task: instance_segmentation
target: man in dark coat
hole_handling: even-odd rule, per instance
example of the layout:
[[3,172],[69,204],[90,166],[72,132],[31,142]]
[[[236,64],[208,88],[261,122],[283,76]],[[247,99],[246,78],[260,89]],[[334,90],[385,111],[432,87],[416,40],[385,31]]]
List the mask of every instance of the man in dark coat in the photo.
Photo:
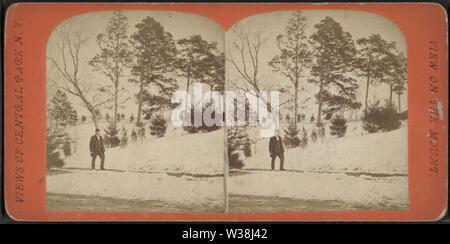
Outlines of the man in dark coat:
[[275,168],[275,160],[277,156],[280,158],[280,170],[284,170],[284,148],[282,140],[277,129],[274,136],[270,138],[269,146],[269,150],[271,158],[271,169],[274,170]]
[[92,169],[95,169],[95,160],[97,156],[99,156],[101,160],[101,162],[100,169],[103,170],[104,170],[105,153],[104,155],[105,150],[103,140],[101,136],[100,135],[100,130],[96,128],[95,135],[92,136],[90,140],[90,149],[92,160]]

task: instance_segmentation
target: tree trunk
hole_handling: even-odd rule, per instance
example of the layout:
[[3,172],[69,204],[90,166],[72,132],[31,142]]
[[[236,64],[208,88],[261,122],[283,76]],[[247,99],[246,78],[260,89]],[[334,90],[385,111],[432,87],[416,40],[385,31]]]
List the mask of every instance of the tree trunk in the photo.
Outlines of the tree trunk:
[[114,128],[116,128],[118,112],[118,86],[115,87],[114,102],[114,118],[113,122]]
[[319,96],[318,107],[318,113],[316,126],[317,124],[318,128],[321,123],[321,119],[322,105],[322,99],[323,85],[323,81],[324,80],[320,79],[320,87],[319,94],[318,98]]
[[139,127],[141,124],[141,118],[142,102],[143,86],[143,77],[141,74],[140,88],[138,102],[138,110],[136,124]]
[[295,84],[294,89],[294,122],[295,126],[297,126],[297,122],[298,106],[298,84],[299,83]]
[[96,131],[98,128],[99,130],[98,123],[97,119],[95,115],[94,116],[93,114],[92,119],[94,123]]
[[400,100],[401,96],[400,93],[399,95],[398,93],[398,111],[401,112],[401,98]]
[[[191,60],[189,60],[188,70],[187,75],[186,95],[185,102],[185,112],[183,118],[186,124],[187,121],[194,122],[190,120],[192,115],[191,115],[190,111],[186,111],[188,110],[188,106],[189,88],[190,83],[191,69]],[[186,117],[190,116],[189,117],[189,118]]]
[[392,105],[392,101],[393,91],[393,85],[390,85],[390,94],[389,101],[389,105]]
[[224,145],[224,169],[223,167],[224,173],[224,182],[223,180],[224,188],[224,212],[227,213],[229,212],[229,201],[228,186],[229,166],[228,148],[227,133],[227,132],[225,128]]
[[365,103],[365,110],[369,109],[368,108],[368,96],[369,92],[370,78],[370,57],[368,61],[367,74],[367,82],[366,86]]

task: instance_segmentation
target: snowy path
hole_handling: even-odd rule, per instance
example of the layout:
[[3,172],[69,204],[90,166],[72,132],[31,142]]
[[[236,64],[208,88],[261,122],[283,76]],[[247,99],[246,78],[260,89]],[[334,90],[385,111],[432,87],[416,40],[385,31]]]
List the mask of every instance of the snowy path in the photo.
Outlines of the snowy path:
[[363,206],[370,206],[383,209],[407,209],[409,205],[409,201],[408,188],[404,186],[408,184],[408,176],[379,176],[357,175],[342,173],[310,173],[290,171],[243,171],[237,171],[234,176],[230,177],[230,184],[229,191],[230,195],[247,196],[250,198],[257,196],[266,197],[275,197],[304,200],[329,201],[336,201],[344,203],[348,205],[351,210],[353,205]]
[[[62,169],[47,175],[47,187],[49,211],[83,211],[151,211],[174,212],[220,212],[223,208],[224,201],[223,190],[223,178],[219,176],[193,176],[156,172],[123,172],[118,170],[98,171],[83,169]],[[401,186],[407,184],[407,176],[382,176],[358,175],[342,173],[312,173],[295,171],[245,170],[233,171],[229,180],[230,212],[302,211],[318,211],[378,209],[408,209],[408,190]]]
[[173,205],[188,206],[202,209],[202,205],[205,209],[217,207],[221,208],[224,202],[223,185],[223,178],[210,176],[202,177],[196,177],[188,175],[153,172],[154,173],[142,172],[129,172],[117,170],[94,171],[83,169],[62,169],[53,173],[47,174],[46,183],[46,192],[50,194],[63,194],[101,197],[142,201],[159,201],[169,203]]

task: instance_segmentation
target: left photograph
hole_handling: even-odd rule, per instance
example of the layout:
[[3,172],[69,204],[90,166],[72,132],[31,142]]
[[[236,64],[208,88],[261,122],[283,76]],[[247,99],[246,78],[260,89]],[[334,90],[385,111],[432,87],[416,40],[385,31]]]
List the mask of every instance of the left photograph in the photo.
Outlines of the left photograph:
[[171,122],[172,110],[181,104],[171,98],[176,91],[184,91],[188,102],[197,89],[194,82],[201,82],[203,92],[224,92],[224,30],[219,24],[207,18],[192,14],[170,11],[139,11],[127,10],[93,12],[72,17],[57,25],[48,39],[46,63],[46,210],[60,212],[83,211],[106,212],[222,212],[226,209],[224,180],[225,162],[225,136],[224,127],[194,126],[177,127]]

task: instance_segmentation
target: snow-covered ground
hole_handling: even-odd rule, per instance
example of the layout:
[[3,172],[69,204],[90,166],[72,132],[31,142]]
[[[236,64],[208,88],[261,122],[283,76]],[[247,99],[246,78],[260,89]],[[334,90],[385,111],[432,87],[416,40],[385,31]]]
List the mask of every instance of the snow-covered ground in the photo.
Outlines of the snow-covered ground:
[[[216,206],[223,206],[224,192],[223,181],[224,159],[224,132],[220,130],[209,133],[188,134],[179,128],[169,127],[165,136],[161,138],[150,136],[147,125],[146,137],[143,142],[138,141],[134,143],[131,140],[130,135],[134,125],[130,123],[120,124],[119,128],[125,127],[128,132],[128,145],[124,148],[118,147],[105,149],[105,165],[106,171],[91,170],[91,159],[89,149],[89,141],[94,131],[93,123],[84,123],[68,129],[68,134],[76,141],[72,146],[73,154],[65,159],[65,163],[62,169],[57,169],[55,173],[46,174],[46,192],[54,194],[72,194],[76,195],[110,197],[119,199],[142,200],[152,200],[166,202],[172,205],[189,206],[194,206],[201,211],[203,205],[209,208]],[[97,157],[96,168],[98,169],[101,161]],[[107,124],[100,124],[99,128],[105,128]]]
[[[382,132],[370,134],[364,133],[357,122],[350,123],[345,137],[339,138],[329,136],[322,141],[319,139],[315,144],[310,139],[306,148],[301,148],[287,149],[285,153],[285,168],[302,171],[317,172],[359,172],[377,174],[408,174],[408,144],[407,140],[408,130],[406,126],[396,130],[384,133]],[[270,169],[270,156],[268,150],[269,138],[260,138],[252,149],[256,149],[256,154],[249,157],[245,160],[245,169]],[[277,157],[277,166],[279,161]]]
[[110,197],[122,199],[151,200],[155,200],[188,206],[196,206],[207,205],[210,207],[215,205],[222,206],[224,197],[223,190],[223,177],[215,177],[199,178],[185,175],[181,176],[170,176],[164,173],[144,173],[130,172],[75,170],[71,170],[66,173],[61,173],[47,176],[47,192],[55,194],[72,194],[90,196],[95,196]]
[[[379,206],[379,209],[407,209],[409,205],[408,186],[407,129],[406,124],[400,129],[385,133],[366,134],[361,128],[360,122],[350,122],[345,138],[338,138],[327,136],[323,141],[309,142],[306,148],[287,149],[285,156],[285,171],[270,171],[270,159],[268,151],[269,138],[258,138],[252,147],[253,155],[245,160],[243,169],[233,171],[228,182],[229,195],[268,197],[273,199],[278,197],[302,200],[337,201],[362,206]],[[224,191],[222,174],[224,165],[224,134],[222,130],[209,133],[188,134],[180,129],[169,127],[165,137],[157,138],[149,136],[142,142],[130,143],[125,149],[119,148],[107,149],[105,165],[108,171],[90,171],[91,161],[88,145],[93,129],[92,124],[86,123],[69,129],[68,133],[77,140],[74,154],[65,160],[66,164],[58,173],[47,174],[47,193],[110,197],[118,199],[154,200],[178,205],[195,206],[200,211],[206,206],[221,209],[224,203]],[[248,131],[250,136],[254,138],[259,137],[258,128],[253,128]],[[132,130],[133,124],[123,124],[128,131]],[[309,133],[311,125],[305,124],[305,128]],[[279,158],[275,166],[279,169]],[[270,211],[276,211],[273,205]]]
[[363,175],[357,176],[348,175],[344,173],[306,173],[283,171],[258,171],[247,174],[242,174],[230,177],[229,193],[236,195],[243,195],[273,197],[280,197],[305,200],[333,200],[355,204],[364,205],[376,205],[386,209],[397,208],[407,208],[409,204],[408,185],[408,178],[404,176],[380,177],[376,177]]
[[[385,133],[366,134],[360,127],[360,122],[351,122],[345,137],[339,138],[328,136],[322,141],[310,142],[306,148],[287,149],[285,153],[285,171],[279,171],[279,159],[276,160],[276,171],[270,171],[270,158],[268,150],[269,138],[260,138],[252,148],[255,154],[245,159],[243,170],[234,170],[235,174],[230,177],[229,194],[240,195],[274,197],[282,197],[306,200],[333,200],[346,202],[354,204],[377,206],[388,209],[404,209],[409,207],[408,182],[408,158],[407,127]],[[250,135],[254,134],[255,130],[249,132]]]

